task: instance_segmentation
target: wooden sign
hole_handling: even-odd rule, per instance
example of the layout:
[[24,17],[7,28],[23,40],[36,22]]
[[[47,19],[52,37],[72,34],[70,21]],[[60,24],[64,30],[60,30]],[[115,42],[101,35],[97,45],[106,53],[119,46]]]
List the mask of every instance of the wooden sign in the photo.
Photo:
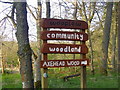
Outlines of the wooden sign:
[[55,53],[68,54],[84,54],[88,53],[88,49],[86,45],[82,44],[84,45],[76,45],[72,44],[74,45],[68,44],[43,44],[43,46],[41,50],[42,53]]
[[59,31],[42,31],[41,34],[41,39],[46,40],[66,40],[79,41],[87,41],[88,39],[88,35],[86,33],[80,32],[73,32]]
[[67,67],[80,66],[85,66],[89,65],[89,59],[77,59],[73,60],[53,60],[41,61],[40,66],[42,68],[48,68],[61,67]]
[[[89,65],[89,61],[90,60],[86,59],[86,53],[88,53],[88,49],[86,45],[85,46],[85,41],[89,40],[88,39],[88,35],[85,33],[85,29],[88,29],[88,25],[85,21],[77,20],[58,19],[52,19],[44,18],[43,20],[42,18],[40,24],[43,29],[43,32],[41,34],[41,39],[43,39],[43,44],[41,49],[41,53],[43,53],[43,58],[41,62],[40,61],[40,65],[42,72],[41,71],[42,81],[42,87],[43,89],[48,88],[47,76],[47,68],[58,67],[68,67],[77,66],[81,66],[81,88],[86,88],[86,66]],[[48,60],[48,55],[46,55],[50,53],[53,53],[58,54],[56,53],[65,54],[81,54],[81,58],[83,59],[66,60]],[[49,44],[48,45],[47,40],[65,40],[78,41],[82,41],[81,44],[83,45],[69,44]],[[72,29],[81,29],[82,32],[74,32],[56,31],[47,31],[48,28],[55,28]]]
[[49,19],[45,18],[41,20],[41,27],[46,28],[58,28],[71,29],[88,29],[88,24],[84,21],[78,20],[74,20],[60,19]]

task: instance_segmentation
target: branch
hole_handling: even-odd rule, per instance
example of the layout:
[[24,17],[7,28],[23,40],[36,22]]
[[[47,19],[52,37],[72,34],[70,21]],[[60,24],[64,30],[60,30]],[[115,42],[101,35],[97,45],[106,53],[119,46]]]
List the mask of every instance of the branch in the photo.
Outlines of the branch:
[[78,7],[77,2],[76,0],[75,4],[75,8],[73,14],[74,21],[75,20],[77,20],[77,5]]
[[34,18],[36,21],[37,19],[30,8],[28,4],[27,3],[27,7]]
[[7,16],[12,22],[15,28],[17,27],[17,24],[16,24],[14,19],[10,16],[7,15]]
[[95,10],[97,14],[99,20],[102,28],[103,30],[103,27],[102,22],[98,13],[99,12]]
[[11,6],[10,6],[6,8],[0,12],[0,14],[3,13],[5,12],[3,11],[5,11],[9,8],[11,8]]
[[34,52],[32,49],[32,54],[35,60],[39,57],[34,53]]
[[15,9],[15,2],[12,7],[11,17],[14,21],[14,17]]
[[83,13],[84,11],[86,21],[88,22],[88,18],[86,14],[86,11],[85,4],[86,3],[82,2],[83,6]]
[[88,18],[90,18],[89,20],[90,24],[94,16],[95,12],[95,9],[96,3],[97,2],[93,3],[93,10],[92,15]]
[[11,16],[7,15],[7,16],[12,22],[14,27],[16,28],[17,27],[17,23],[16,25],[14,18],[15,8],[15,3],[13,3],[12,9]]
[[[1,21],[0,19],[0,23],[7,18],[8,17],[4,17]],[[2,25],[1,24],[1,26],[2,26]]]
[[1,3],[12,4],[14,3],[12,2],[8,2],[0,1]]

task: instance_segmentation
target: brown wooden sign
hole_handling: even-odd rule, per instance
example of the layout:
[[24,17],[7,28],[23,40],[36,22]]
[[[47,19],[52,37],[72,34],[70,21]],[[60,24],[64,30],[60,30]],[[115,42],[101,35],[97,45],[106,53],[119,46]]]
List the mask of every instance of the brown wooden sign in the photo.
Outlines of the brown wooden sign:
[[67,67],[80,66],[85,66],[89,65],[89,59],[77,59],[73,60],[53,60],[41,61],[40,66],[42,68],[48,68],[61,67]]
[[84,45],[78,45],[72,44],[74,45],[68,44],[43,44],[43,46],[41,50],[42,53],[57,53],[66,54],[64,53],[69,54],[84,54],[88,53],[88,49],[86,45],[82,44]]
[[87,41],[88,39],[88,35],[86,33],[80,32],[73,32],[59,31],[42,31],[41,34],[41,39],[46,40],[66,40],[79,41]]
[[88,24],[84,21],[78,20],[74,20],[60,19],[49,19],[45,18],[41,20],[41,26],[44,28],[58,28],[71,29],[88,29]]

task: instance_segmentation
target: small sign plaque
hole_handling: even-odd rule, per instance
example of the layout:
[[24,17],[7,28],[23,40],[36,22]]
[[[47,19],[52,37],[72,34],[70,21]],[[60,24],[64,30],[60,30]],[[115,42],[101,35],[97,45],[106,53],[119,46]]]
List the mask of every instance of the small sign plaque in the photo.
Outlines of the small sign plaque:
[[88,29],[88,24],[84,21],[78,20],[74,20],[60,19],[51,19],[45,18],[41,20],[41,27],[46,28],[58,28],[71,29]]
[[87,41],[88,39],[88,35],[86,33],[80,32],[74,32],[60,31],[42,31],[41,34],[41,39],[46,40],[66,40],[79,41]]
[[74,45],[70,44],[43,44],[43,46],[41,50],[42,53],[57,53],[66,54],[64,53],[69,54],[84,54],[88,53],[88,49],[86,45],[82,44],[84,45],[78,45],[72,44]]
[[89,65],[89,59],[77,59],[79,60],[76,59],[74,60],[53,60],[41,61],[40,67],[43,68],[48,68],[61,67],[67,67],[80,66],[85,66]]

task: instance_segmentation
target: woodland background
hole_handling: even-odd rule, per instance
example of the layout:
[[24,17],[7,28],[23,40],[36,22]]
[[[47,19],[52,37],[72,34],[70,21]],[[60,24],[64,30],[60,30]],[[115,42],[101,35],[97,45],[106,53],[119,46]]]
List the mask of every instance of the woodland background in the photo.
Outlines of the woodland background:
[[[0,58],[1,66],[0,64],[2,74],[7,73],[15,73],[15,71],[20,71],[21,76],[22,80],[25,84],[21,87],[27,88],[40,87],[41,85],[41,73],[39,64],[41,59],[42,59],[40,51],[41,46],[42,42],[40,39],[40,34],[41,30],[40,23],[41,18],[51,18],[64,19],[79,20],[83,20],[87,22],[89,26],[89,28],[85,31],[89,34],[89,39],[86,43],[89,49],[89,53],[87,54],[87,58],[91,59],[90,66],[87,67],[87,71],[88,71],[90,75],[94,75],[98,73],[99,73],[106,76],[111,72],[115,73],[119,73],[120,71],[120,2],[82,2],[78,0],[73,1],[71,0],[57,0],[55,3],[53,0],[49,0],[45,1],[43,0],[39,1],[39,0],[35,3],[38,5],[34,6],[30,5],[25,2],[8,2],[0,1],[0,3],[7,7],[1,11],[0,10],[0,14],[4,14],[0,21]],[[56,74],[64,72],[65,75],[69,75],[73,74],[80,73],[80,67],[72,67],[68,68],[60,68],[50,69],[50,72],[54,72]],[[48,58],[53,60],[58,59],[79,59],[81,55],[61,54],[49,54]],[[54,41],[54,43],[80,43],[78,42],[72,42]],[[81,30],[76,30],[72,29],[72,31],[76,31],[78,32]],[[64,29],[60,29],[58,30],[64,31]],[[34,75],[34,79],[33,81],[33,77]],[[34,33],[36,34],[31,34]]]

